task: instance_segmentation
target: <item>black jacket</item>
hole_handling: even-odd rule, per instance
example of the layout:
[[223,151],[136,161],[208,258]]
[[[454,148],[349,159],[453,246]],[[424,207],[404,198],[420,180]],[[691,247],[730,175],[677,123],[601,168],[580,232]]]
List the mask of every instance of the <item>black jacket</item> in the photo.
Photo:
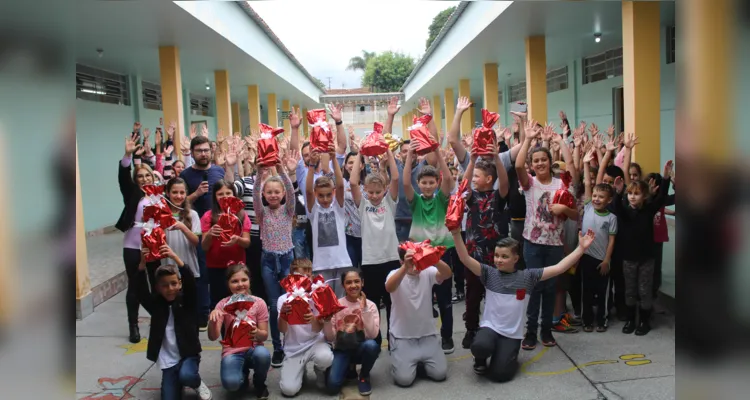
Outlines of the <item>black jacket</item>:
[[118,183],[123,198],[124,208],[115,226],[119,231],[126,232],[134,225],[138,204],[145,194],[133,180],[130,167],[123,167],[120,161],[118,161]]
[[195,278],[188,266],[184,265],[179,270],[182,280],[182,291],[171,304],[155,291],[152,295],[149,291],[145,271],[139,271],[137,292],[140,303],[151,314],[151,321],[147,352],[147,359],[156,363],[162,345],[171,305],[174,318],[174,326],[177,344],[181,358],[198,356],[202,350],[198,335],[197,312],[197,294]]
[[622,259],[628,261],[644,261],[654,257],[654,237],[653,228],[655,215],[666,203],[670,183],[670,179],[663,179],[657,194],[645,202],[641,209],[633,209],[629,204],[626,193],[616,193],[613,203],[618,224],[618,232],[616,238],[616,246]]

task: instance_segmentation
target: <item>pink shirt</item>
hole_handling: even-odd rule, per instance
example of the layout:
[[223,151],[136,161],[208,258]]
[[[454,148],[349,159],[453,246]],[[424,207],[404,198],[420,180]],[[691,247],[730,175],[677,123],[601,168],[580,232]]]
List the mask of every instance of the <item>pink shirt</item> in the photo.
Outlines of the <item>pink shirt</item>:
[[[250,309],[247,315],[249,319],[253,321],[257,324],[268,322],[269,318],[268,309],[264,300],[258,297],[252,296],[255,301],[253,305]],[[250,347],[235,348],[226,346],[222,344],[222,357],[233,354],[239,353],[243,353],[252,348],[259,346],[263,346],[263,342],[257,341]],[[228,328],[234,323],[235,316],[228,313],[224,315],[224,319],[222,326],[225,336],[228,332]],[[231,296],[230,296],[223,299],[217,304],[215,309],[222,310]]]
[[[210,249],[206,252],[206,266],[209,268],[226,268],[229,261],[245,263],[245,249],[239,245],[235,245],[230,247],[223,247],[218,238],[213,238]],[[201,228],[203,235],[209,234],[212,224],[212,213],[210,210],[205,213],[201,219]],[[242,232],[250,233],[251,223],[246,212],[242,221]]]
[[338,331],[346,331],[348,327],[352,326],[358,330],[364,330],[366,339],[374,339],[380,332],[379,310],[372,301],[366,299],[366,307],[363,311],[359,301],[351,302],[345,297],[339,298],[339,303],[346,308],[335,314],[331,319],[331,323],[324,326],[325,331],[325,335],[328,340],[334,340]]

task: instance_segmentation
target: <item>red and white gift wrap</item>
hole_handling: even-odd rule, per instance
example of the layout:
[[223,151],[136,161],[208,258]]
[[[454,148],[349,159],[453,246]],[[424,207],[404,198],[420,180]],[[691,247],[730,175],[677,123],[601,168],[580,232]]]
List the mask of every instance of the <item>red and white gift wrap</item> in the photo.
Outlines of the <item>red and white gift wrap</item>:
[[[566,171],[561,174],[562,186],[555,193],[552,200],[552,204],[561,204],[573,209],[576,209],[576,204],[575,197],[570,193],[569,189],[572,179],[570,172]],[[561,214],[559,217],[565,221],[568,217],[564,214]]]
[[333,141],[333,134],[326,120],[326,109],[316,109],[308,111],[307,116],[311,131],[310,138],[310,142],[311,150],[317,150],[322,153],[327,153],[330,145]]
[[291,311],[286,314],[286,320],[289,325],[304,325],[309,323],[304,319],[304,315],[311,312],[309,291],[312,285],[310,280],[307,276],[295,274],[291,274],[280,281],[280,285],[288,294],[286,301],[291,307]]
[[383,130],[383,125],[378,122],[374,122],[374,131],[367,135],[360,146],[360,152],[362,155],[370,157],[379,156],[387,152],[389,147],[382,132]]
[[280,161],[278,139],[277,141],[276,136],[284,132],[284,128],[275,128],[263,123],[259,123],[260,137],[257,143],[258,156],[256,162],[257,165],[267,167],[278,165]]
[[159,250],[161,247],[167,244],[166,239],[166,235],[162,227],[157,222],[150,218],[147,222],[136,222],[135,225],[141,228],[141,233],[142,247],[148,249],[148,252],[145,257],[145,262],[150,262],[160,260],[162,257]]
[[485,109],[482,109],[482,126],[475,129],[473,133],[472,154],[476,154],[480,156],[494,156],[490,150],[495,138],[494,130],[492,129],[499,119],[499,114],[491,112]]
[[463,179],[459,185],[457,192],[450,197],[446,215],[445,224],[448,230],[452,232],[457,229],[461,229],[465,206],[465,200],[468,194],[469,186],[469,179]]
[[446,246],[438,246],[434,247],[430,245],[430,239],[418,243],[407,241],[402,243],[399,247],[405,251],[414,250],[413,261],[414,266],[419,272],[429,267],[437,264],[446,250]]
[[144,185],[142,188],[148,203],[144,206],[142,221],[146,221],[152,219],[156,222],[163,228],[168,228],[176,223],[168,204],[163,195],[163,192],[165,188],[163,185]]
[[233,324],[228,328],[224,339],[220,343],[226,346],[235,348],[250,347],[254,347],[254,341],[251,332],[255,331],[257,326],[255,321],[250,318],[248,314],[254,303],[253,301],[238,301],[225,306],[223,311],[234,316]]
[[440,146],[429,131],[428,125],[432,118],[430,115],[424,115],[418,118],[415,116],[413,119],[413,125],[407,128],[410,134],[410,141],[417,144],[416,154],[420,155],[425,155],[434,151]]
[[244,203],[239,198],[232,196],[219,199],[219,203],[222,213],[219,217],[217,223],[222,229],[220,237],[221,242],[224,243],[229,242],[232,236],[241,236],[242,233],[240,219],[235,215],[244,208]]
[[346,308],[340,304],[336,295],[332,288],[327,284],[321,274],[313,278],[313,283],[311,287],[311,298],[318,313],[318,317],[324,319],[333,315]]

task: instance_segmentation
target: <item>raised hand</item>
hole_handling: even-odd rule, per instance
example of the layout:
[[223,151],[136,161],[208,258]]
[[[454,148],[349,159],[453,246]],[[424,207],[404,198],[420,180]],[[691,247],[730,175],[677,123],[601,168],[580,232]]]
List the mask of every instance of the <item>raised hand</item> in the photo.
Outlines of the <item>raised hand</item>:
[[184,136],[180,136],[179,138],[180,142],[180,147],[182,154],[186,156],[190,155],[190,144],[191,140]]
[[664,166],[663,175],[662,175],[664,178],[671,177],[673,169],[673,160],[670,160],[666,162]]
[[462,112],[468,110],[471,106],[472,103],[468,97],[459,97],[457,103],[456,108],[456,112]]
[[638,138],[633,132],[627,134],[624,140],[624,144],[627,148],[631,149],[636,146],[639,142],[638,143]]
[[617,177],[616,177],[613,183],[613,185],[617,193],[622,193],[622,192],[624,188],[624,179],[623,181],[622,177],[619,176]]
[[599,129],[597,125],[594,123],[592,123],[589,128],[589,131],[593,137],[599,133]]
[[164,149],[164,153],[166,157],[172,156],[171,155],[174,149],[174,147],[173,145],[169,145]]
[[226,160],[225,155],[221,148],[219,147],[217,147],[216,154],[216,164],[220,166],[222,166],[225,164]]
[[290,124],[292,129],[298,129],[300,126],[302,122],[299,108],[295,108],[293,107],[290,112],[289,117]]
[[145,128],[143,131],[143,135],[144,141],[148,139],[150,136],[151,132],[149,128]]
[[343,105],[341,104],[336,105],[332,104],[329,104],[328,106],[331,116],[334,120],[334,121],[338,122],[342,121],[342,117]]
[[387,111],[390,116],[397,114],[400,109],[399,101],[398,97],[394,96],[390,99],[390,100],[387,107]]
[[606,133],[609,138],[613,138],[614,136],[615,129],[614,125],[611,124],[606,131]]
[[206,124],[202,124],[201,131],[201,135],[205,137],[208,137],[208,128]]
[[130,135],[125,137],[125,153],[128,157],[134,153],[143,146],[137,143],[138,139],[138,133],[133,133]]
[[175,131],[176,131],[176,123],[177,122],[173,121],[167,126],[166,131],[168,140],[173,140]]
[[232,140],[228,140],[228,150],[225,156],[225,160],[228,167],[232,167],[237,164],[238,159],[238,155],[237,144],[233,137]]
[[617,145],[614,139],[616,138],[610,138],[610,139],[606,144],[606,150],[609,151],[616,151],[617,149]]
[[531,119],[526,122],[524,129],[525,129],[526,138],[532,139],[536,138],[540,135],[541,131],[537,127],[537,123],[535,120]]
[[296,168],[298,164],[298,162],[293,155],[289,154],[285,158],[285,164],[287,171],[291,173],[291,172],[296,171]]
[[426,115],[431,115],[432,113],[432,109],[430,103],[426,98],[423,97],[419,99],[419,108],[418,110],[421,114]]
[[566,113],[565,112],[561,110],[558,115],[559,115],[560,119],[563,120],[567,119]]
[[195,125],[191,124],[190,129],[190,131],[189,136],[191,140],[197,136],[197,129]]
[[155,144],[159,144],[163,143],[162,136],[162,132],[161,130],[157,130],[155,134]]
[[579,247],[580,247],[584,250],[585,250],[590,247],[593,242],[595,237],[595,233],[591,230],[589,229],[584,235],[582,231],[579,234]]
[[313,149],[310,154],[310,165],[317,165],[320,159],[320,153],[317,149]]
[[590,163],[593,161],[594,155],[594,150],[593,146],[588,146],[588,150],[587,150],[583,159],[583,162],[586,163]]

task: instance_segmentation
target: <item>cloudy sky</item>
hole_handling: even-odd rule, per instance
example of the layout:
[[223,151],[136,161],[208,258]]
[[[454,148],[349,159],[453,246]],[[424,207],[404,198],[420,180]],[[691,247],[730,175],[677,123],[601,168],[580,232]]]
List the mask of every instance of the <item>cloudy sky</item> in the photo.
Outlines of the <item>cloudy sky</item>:
[[441,11],[459,3],[458,1],[388,0],[383,1],[323,0],[304,1],[296,0],[277,1],[249,1],[250,5],[264,20],[290,51],[312,75],[319,78],[327,85],[329,76],[331,88],[353,88],[360,87],[361,72],[345,71],[349,58],[360,55],[362,50],[380,52],[388,50],[399,51],[410,55],[416,59],[424,53],[429,26],[434,16]]

